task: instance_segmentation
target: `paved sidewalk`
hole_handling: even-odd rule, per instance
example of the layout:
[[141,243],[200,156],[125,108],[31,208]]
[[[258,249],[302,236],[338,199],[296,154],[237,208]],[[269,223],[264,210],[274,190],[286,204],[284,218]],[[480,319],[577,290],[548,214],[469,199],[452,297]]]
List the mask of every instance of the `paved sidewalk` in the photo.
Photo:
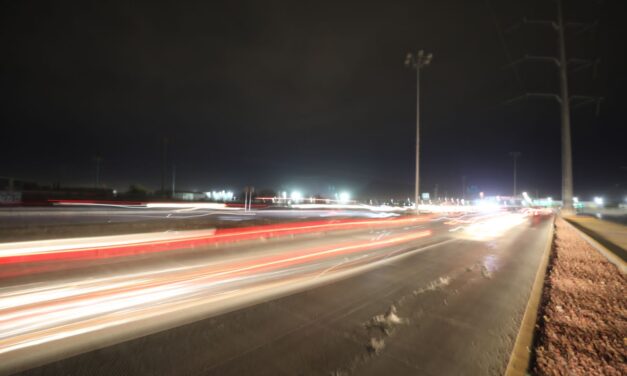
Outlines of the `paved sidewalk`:
[[564,218],[570,223],[617,255],[622,261],[627,262],[627,226],[613,222],[601,220],[592,217],[582,216],[571,216]]

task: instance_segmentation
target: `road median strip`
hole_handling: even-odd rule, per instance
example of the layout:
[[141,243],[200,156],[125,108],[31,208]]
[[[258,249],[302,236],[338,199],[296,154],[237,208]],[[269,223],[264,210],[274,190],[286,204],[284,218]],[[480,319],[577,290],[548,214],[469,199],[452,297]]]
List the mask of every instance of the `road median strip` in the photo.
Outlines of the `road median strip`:
[[579,374],[584,375],[598,374],[609,375],[627,375],[627,365],[624,361],[627,330],[625,288],[627,280],[624,274],[601,253],[591,245],[579,231],[559,217],[555,225],[554,242],[546,277],[539,317],[536,328],[533,357],[528,371],[533,374],[544,375]]

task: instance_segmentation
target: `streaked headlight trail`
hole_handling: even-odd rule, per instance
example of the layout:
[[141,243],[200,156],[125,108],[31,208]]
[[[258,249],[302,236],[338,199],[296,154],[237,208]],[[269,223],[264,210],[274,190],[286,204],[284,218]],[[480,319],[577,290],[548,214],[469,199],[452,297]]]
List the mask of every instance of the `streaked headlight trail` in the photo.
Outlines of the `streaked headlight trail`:
[[[250,304],[264,297],[276,296],[338,278],[428,245],[418,240],[439,236],[430,243],[453,241],[449,226],[441,218],[411,216],[387,219],[316,221],[232,229],[128,235],[92,238],[82,238],[42,242],[8,243],[0,246],[0,277],[6,287],[0,288],[0,363],[12,364],[46,346],[46,351],[76,351],[82,345],[98,346],[98,337],[89,333],[108,331],[110,337],[118,331],[120,340],[207,316]],[[505,214],[490,216],[483,228],[505,223],[510,227],[521,223],[517,215]],[[93,259],[110,258],[113,267],[98,268]],[[291,234],[326,233],[330,235],[292,239]],[[231,247],[205,247],[242,240],[248,241]],[[279,242],[258,241],[275,237],[287,239]],[[19,275],[18,279],[11,285],[12,277]],[[58,350],[50,345],[57,342]]]

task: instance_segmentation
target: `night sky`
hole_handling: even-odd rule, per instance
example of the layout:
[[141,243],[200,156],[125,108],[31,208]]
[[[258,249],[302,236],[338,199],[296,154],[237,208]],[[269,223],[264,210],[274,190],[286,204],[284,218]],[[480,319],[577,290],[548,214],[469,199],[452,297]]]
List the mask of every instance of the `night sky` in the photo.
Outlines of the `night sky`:
[[[163,137],[169,138],[168,171],[176,164],[177,188],[190,190],[239,189],[246,185],[276,189],[301,189],[306,195],[346,189],[360,196],[412,196],[414,175],[415,73],[402,66],[406,52],[423,48],[434,53],[433,63],[422,74],[422,188],[432,193],[437,183],[440,195],[460,195],[463,175],[467,185],[490,194],[512,193],[512,151],[523,152],[519,162],[519,190],[560,197],[559,111],[556,102],[533,100],[506,105],[502,102],[530,91],[558,92],[556,67],[528,63],[515,71],[505,66],[524,53],[555,53],[555,31],[527,27],[508,34],[503,31],[523,16],[555,17],[553,1],[442,0],[397,2],[393,1],[206,1],[192,2],[84,1],[68,2],[1,1],[0,8],[0,176],[73,186],[93,186],[96,155],[103,157],[101,183],[122,190],[135,183],[154,189],[160,188]],[[601,20],[596,33],[567,36],[570,56],[602,58],[595,80],[591,69],[571,75],[571,94],[600,95],[605,98],[598,117],[593,105],[572,110],[575,195],[611,194],[627,196],[627,74],[625,1],[566,1],[568,18],[582,21]]]

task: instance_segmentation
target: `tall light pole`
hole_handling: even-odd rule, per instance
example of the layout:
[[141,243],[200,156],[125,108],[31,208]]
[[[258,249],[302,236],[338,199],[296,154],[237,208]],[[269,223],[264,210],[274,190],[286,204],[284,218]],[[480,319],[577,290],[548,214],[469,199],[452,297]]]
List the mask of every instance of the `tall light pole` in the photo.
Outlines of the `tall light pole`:
[[168,143],[169,141],[167,137],[163,137],[162,142],[162,158],[161,181],[161,193],[162,197],[166,197],[166,193],[165,192],[166,188],[165,184],[166,184],[167,165],[168,157],[167,159],[168,149]]
[[433,53],[425,53],[424,50],[420,50],[415,54],[411,53],[407,53],[405,61],[405,66],[416,70],[416,157],[415,170],[416,168],[415,177],[415,197],[416,213],[419,213],[418,205],[420,198],[420,177],[419,173],[420,161],[420,85],[420,70],[430,64],[433,57]]
[[95,157],[96,167],[95,182],[95,186],[96,188],[100,188],[100,170],[102,159],[103,158],[99,155]]
[[509,154],[513,159],[514,164],[513,167],[514,167],[513,172],[513,197],[515,198],[517,195],[517,159],[521,156],[521,152],[510,152]]
[[173,164],[172,167],[172,191],[171,195],[173,199],[175,196],[176,175],[176,165]]

